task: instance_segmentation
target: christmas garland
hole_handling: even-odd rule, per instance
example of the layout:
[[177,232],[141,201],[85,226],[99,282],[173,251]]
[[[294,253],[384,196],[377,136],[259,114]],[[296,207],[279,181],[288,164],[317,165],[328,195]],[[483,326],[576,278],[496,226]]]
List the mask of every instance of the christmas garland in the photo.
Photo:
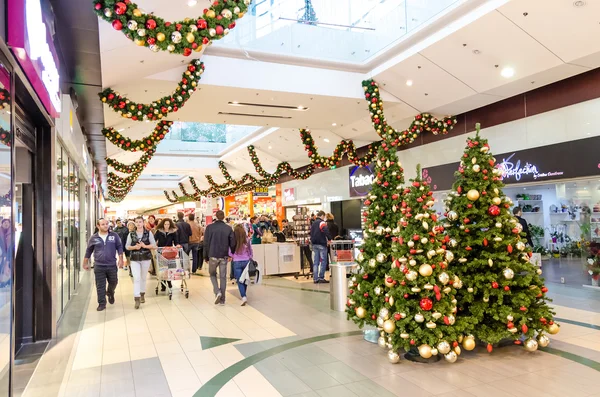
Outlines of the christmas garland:
[[151,148],[142,155],[139,160],[129,165],[120,162],[109,157],[105,158],[108,165],[109,166],[122,173],[129,173],[142,172],[143,170],[148,164],[150,160],[156,152],[156,148]]
[[12,134],[8,131],[0,127],[0,144],[2,144],[8,147],[11,147],[12,141]]
[[261,165],[254,146],[250,145],[247,148],[252,162],[256,171],[261,177],[270,182],[271,185],[278,181],[283,173],[286,173],[295,179],[305,180],[311,176],[314,172],[314,168],[311,164],[307,167],[306,171],[301,173],[296,171],[288,162],[282,162],[278,164],[274,173],[272,174],[268,173]]
[[312,165],[318,168],[329,168],[339,166],[345,154],[351,163],[358,166],[365,166],[371,163],[376,156],[380,143],[373,143],[368,146],[368,152],[364,157],[359,157],[357,151],[355,144],[352,140],[342,140],[336,147],[332,156],[328,157],[318,155],[318,149],[311,134],[310,130],[304,129],[300,129],[300,134],[302,142],[305,146],[305,150],[307,151]]
[[138,45],[147,47],[154,52],[163,51],[189,56],[194,51],[199,52],[213,40],[220,39],[229,33],[236,25],[235,21],[243,16],[247,10],[251,0],[214,0],[209,8],[204,10],[203,15],[197,18],[186,18],[182,21],[170,22],[151,14],[147,14],[140,10],[137,5],[129,0],[118,1],[114,0],[93,0],[94,8],[97,15],[106,21],[111,23],[114,29],[120,31],[128,38]]
[[10,92],[6,89],[4,88],[0,88],[0,110],[6,109],[10,109],[11,99]]
[[169,113],[178,111],[188,101],[198,84],[204,71],[204,63],[197,60],[192,60],[189,64],[175,90],[171,95],[163,97],[149,104],[143,104],[134,102],[110,88],[108,88],[98,94],[102,102],[107,104],[112,109],[123,117],[136,121],[150,120],[155,121],[164,117]]
[[163,120],[158,122],[153,131],[150,135],[139,140],[132,140],[129,138],[122,135],[112,127],[102,129],[102,133],[109,141],[123,150],[130,151],[137,151],[139,150],[148,151],[155,148],[158,143],[164,139],[173,123],[172,121]]
[[423,113],[415,117],[409,128],[403,131],[399,131],[388,125],[384,113],[384,108],[378,85],[374,80],[370,79],[362,82],[363,88],[365,92],[365,98],[369,104],[369,109],[372,122],[375,129],[379,136],[385,141],[390,142],[392,146],[398,146],[407,145],[411,143],[424,131],[432,132],[435,136],[440,133],[446,134],[452,129],[457,122],[456,117],[452,116],[439,120],[427,113]]

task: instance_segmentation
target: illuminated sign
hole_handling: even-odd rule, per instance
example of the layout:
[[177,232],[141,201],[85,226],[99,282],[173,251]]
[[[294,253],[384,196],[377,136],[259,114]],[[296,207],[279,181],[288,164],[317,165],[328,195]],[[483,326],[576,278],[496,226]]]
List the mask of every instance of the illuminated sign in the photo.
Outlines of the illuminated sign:
[[253,196],[256,197],[268,197],[269,195],[268,187],[258,187],[254,189]]
[[530,175],[535,179],[541,178],[558,177],[562,176],[565,173],[561,171],[547,172],[543,172],[539,171],[537,166],[528,162],[521,163],[520,159],[513,159],[517,153],[513,153],[506,158],[503,158],[501,163],[499,163],[498,167],[502,172],[503,178],[506,183],[512,177],[516,182],[520,181],[522,177]]
[[371,189],[375,179],[371,166],[366,166],[362,167],[357,166],[349,168],[349,187],[350,197],[361,197],[366,195]]
[[295,201],[295,188],[287,188],[289,189],[284,189],[283,195],[284,199],[285,202],[294,201]]
[[58,117],[61,108],[60,91],[60,81],[54,46],[51,35],[44,21],[40,0],[9,0],[8,5],[9,16],[8,21],[8,42],[17,59],[50,116],[54,118]]

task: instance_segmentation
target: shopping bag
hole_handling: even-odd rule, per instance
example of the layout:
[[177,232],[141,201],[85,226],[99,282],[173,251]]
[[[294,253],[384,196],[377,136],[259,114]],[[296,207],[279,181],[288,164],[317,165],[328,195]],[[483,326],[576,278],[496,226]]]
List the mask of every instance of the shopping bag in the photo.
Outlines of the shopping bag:
[[179,249],[175,247],[164,247],[161,254],[165,259],[170,260],[175,259],[177,258]]

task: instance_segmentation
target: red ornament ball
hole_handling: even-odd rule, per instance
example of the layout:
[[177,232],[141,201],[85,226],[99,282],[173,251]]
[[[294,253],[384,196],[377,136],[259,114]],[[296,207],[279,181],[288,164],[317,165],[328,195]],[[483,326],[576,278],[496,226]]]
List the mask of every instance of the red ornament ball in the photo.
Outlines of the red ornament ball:
[[433,305],[433,303],[431,299],[427,298],[422,298],[420,301],[419,305],[422,310],[429,311],[432,309]]
[[117,2],[114,7],[115,13],[119,15],[122,15],[126,12],[127,6],[124,2]]
[[122,30],[123,26],[121,21],[117,19],[112,22],[112,26],[115,30],[119,31]]
[[492,216],[496,216],[500,215],[500,209],[497,205],[493,205],[488,208],[488,214]]
[[153,19],[148,19],[146,22],[146,28],[150,30],[154,30],[156,28],[157,24],[155,20]]
[[217,35],[222,35],[224,33],[224,29],[221,25],[217,25],[215,28]]

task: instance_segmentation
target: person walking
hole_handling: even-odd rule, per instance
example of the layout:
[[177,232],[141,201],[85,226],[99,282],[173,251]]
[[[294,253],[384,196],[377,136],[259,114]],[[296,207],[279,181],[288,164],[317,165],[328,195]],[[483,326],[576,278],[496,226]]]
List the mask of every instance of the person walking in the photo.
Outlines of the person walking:
[[203,230],[195,219],[195,214],[190,214],[188,218],[188,223],[190,227],[191,231],[191,235],[189,238],[189,250],[192,257],[192,274],[196,273],[198,266],[198,253],[201,242],[203,235]]
[[177,214],[178,220],[176,224],[177,228],[177,236],[179,245],[181,245],[185,253],[189,255],[190,252],[189,247],[189,239],[192,234],[192,230],[189,223],[184,220],[184,212],[178,212]]
[[147,230],[152,232],[155,233],[157,228],[157,224],[156,219],[154,215],[149,215],[146,224],[145,222],[145,227]]
[[94,254],[94,269],[97,293],[98,304],[97,311],[102,311],[106,309],[106,297],[111,305],[115,303],[115,291],[118,281],[117,255],[118,253],[118,267],[123,268],[123,247],[120,237],[115,233],[109,231],[109,222],[105,219],[99,219],[97,222],[98,232],[93,235],[90,239],[84,256],[83,267],[85,270],[89,270],[89,259]]
[[[157,231],[155,235],[155,240],[158,248],[178,246],[179,244],[177,232],[177,229],[174,225],[170,219],[165,218],[160,221],[157,227]],[[171,281],[166,281],[166,286],[164,282],[161,283],[161,291],[165,292],[167,284],[169,288],[172,288],[172,284]],[[156,269],[157,275],[158,273],[158,269]]]
[[518,207],[513,208],[513,213],[521,225],[522,227],[522,231],[525,233],[526,237],[526,241],[532,248],[534,245],[532,239],[531,234],[528,223],[523,217],[522,219],[522,211],[521,207],[516,206]]
[[[128,234],[135,231],[136,229],[135,222],[129,220],[127,224]],[[125,248],[126,246],[126,238],[124,242],[122,241],[124,248],[124,253],[128,263],[130,262],[130,252]],[[129,271],[130,275],[131,276],[132,276],[131,271],[132,270]],[[130,265],[129,268],[130,269]]]
[[327,251],[328,243],[331,239],[331,236],[326,223],[323,219],[325,216],[325,212],[319,211],[314,222],[312,223],[310,233],[314,255],[313,270],[313,277],[314,283],[329,283],[329,281],[325,279],[325,275],[328,259]]
[[[230,250],[235,250],[235,243],[234,234],[232,228],[224,222],[225,214],[220,210],[215,213],[217,220],[206,227],[204,242],[204,261],[209,263],[209,272],[215,296],[214,304],[225,305],[225,300],[226,279],[228,256]],[[219,272],[219,277],[220,283],[217,279],[217,267]]]
[[126,249],[130,251],[130,262],[131,272],[133,276],[135,309],[139,309],[141,303],[145,303],[145,298],[147,275],[150,265],[152,257],[151,249],[156,249],[157,247],[154,237],[145,227],[143,218],[140,216],[135,219],[136,230],[128,234],[126,242]]
[[[129,231],[126,225],[125,226],[121,220],[122,219],[117,219],[116,222],[116,226],[114,230],[114,232],[118,234],[121,240],[123,247],[125,247],[127,238]],[[124,264],[123,270],[128,270],[127,265],[128,264]],[[125,256],[128,257],[128,254],[126,250],[124,250]]]
[[234,229],[234,236],[235,246],[233,250],[230,250],[229,255],[232,259],[233,273],[236,280],[242,301],[241,306],[245,306],[247,303],[247,285],[239,280],[249,262],[253,257],[252,245],[244,227],[242,224],[237,224]]

